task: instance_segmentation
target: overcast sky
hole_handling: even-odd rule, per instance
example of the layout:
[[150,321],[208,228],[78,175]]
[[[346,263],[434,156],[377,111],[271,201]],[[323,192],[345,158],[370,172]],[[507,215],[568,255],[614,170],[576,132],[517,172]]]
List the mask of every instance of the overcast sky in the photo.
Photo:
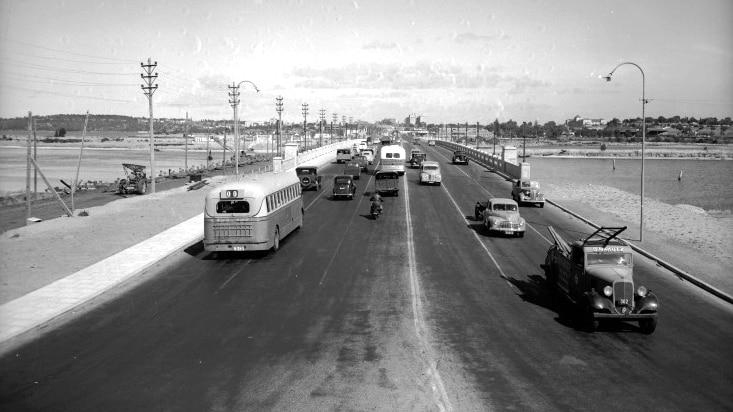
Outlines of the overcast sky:
[[276,96],[283,96],[285,121],[303,121],[301,103],[309,103],[309,122],[324,108],[327,122],[334,116],[373,121],[389,118],[403,119],[411,113],[423,115],[429,123],[515,121],[561,122],[576,115],[592,118],[621,119],[641,116],[642,76],[638,68],[627,64],[618,69],[610,83],[600,78],[622,62],[638,63],[646,75],[647,116],[733,117],[733,0],[528,1],[451,0],[411,1],[389,0],[308,1],[70,0],[0,0],[0,117],[59,114],[114,114],[148,117],[148,102],[141,89],[141,62],[157,61],[158,87],[154,95],[154,116],[222,119],[233,118],[227,86],[248,79],[262,91],[257,94],[248,82],[241,85],[240,120],[264,121],[276,117]]

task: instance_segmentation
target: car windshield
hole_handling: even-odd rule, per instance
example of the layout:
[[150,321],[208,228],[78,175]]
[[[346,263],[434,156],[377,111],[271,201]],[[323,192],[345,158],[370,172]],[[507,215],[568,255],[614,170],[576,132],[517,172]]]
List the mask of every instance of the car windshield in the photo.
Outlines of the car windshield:
[[305,175],[314,173],[313,172],[313,171],[309,169],[302,169],[298,171],[298,174]]
[[425,171],[433,171],[438,170],[438,168],[437,166],[427,165],[423,167],[424,172]]
[[587,253],[587,265],[607,265],[622,266],[631,267],[632,257],[630,253]]
[[515,211],[517,210],[517,206],[513,204],[509,204],[499,203],[494,205],[493,206],[493,210],[498,211]]

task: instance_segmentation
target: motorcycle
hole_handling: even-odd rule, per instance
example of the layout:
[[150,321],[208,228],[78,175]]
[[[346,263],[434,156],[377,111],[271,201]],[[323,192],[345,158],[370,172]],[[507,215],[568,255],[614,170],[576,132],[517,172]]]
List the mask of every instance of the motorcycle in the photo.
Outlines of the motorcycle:
[[382,212],[382,205],[376,202],[373,202],[371,206],[371,215],[374,220],[378,220],[377,219]]

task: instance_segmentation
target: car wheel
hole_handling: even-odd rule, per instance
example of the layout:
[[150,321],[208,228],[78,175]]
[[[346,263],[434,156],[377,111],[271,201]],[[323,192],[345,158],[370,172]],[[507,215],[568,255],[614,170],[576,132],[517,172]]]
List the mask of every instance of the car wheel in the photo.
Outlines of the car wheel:
[[526,232],[518,232],[518,236],[519,238],[523,238],[524,237],[524,233]]
[[273,245],[272,249],[275,253],[276,252],[279,250],[280,246],[280,242],[279,229],[276,228],[274,235]]
[[544,208],[544,203],[541,203],[539,204],[540,208]]
[[646,334],[650,334],[654,332],[656,328],[657,324],[657,319],[655,316],[654,318],[642,319],[639,320],[639,327],[642,332]]

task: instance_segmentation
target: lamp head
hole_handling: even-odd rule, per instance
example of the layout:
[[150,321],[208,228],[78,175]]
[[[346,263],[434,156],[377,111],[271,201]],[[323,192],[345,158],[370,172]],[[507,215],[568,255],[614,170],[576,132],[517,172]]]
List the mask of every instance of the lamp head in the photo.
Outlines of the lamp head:
[[609,82],[611,81],[611,74],[610,74],[606,76],[603,76],[604,79]]

